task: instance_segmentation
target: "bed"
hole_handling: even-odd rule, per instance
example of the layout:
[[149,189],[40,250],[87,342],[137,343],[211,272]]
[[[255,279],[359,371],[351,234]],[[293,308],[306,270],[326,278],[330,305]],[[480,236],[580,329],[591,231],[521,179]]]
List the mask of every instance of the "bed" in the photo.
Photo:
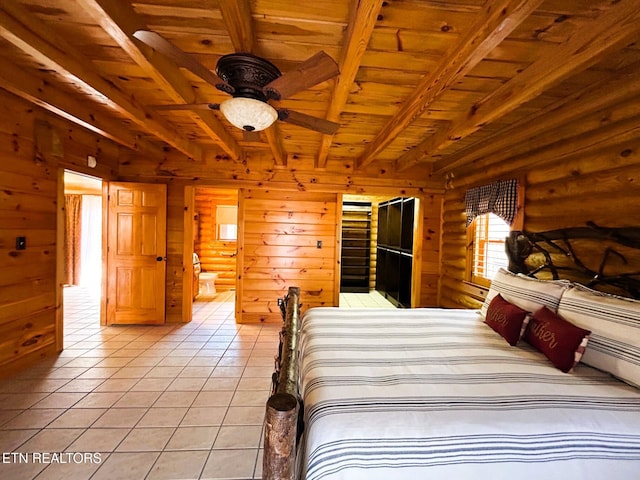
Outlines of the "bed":
[[[274,390],[277,396],[279,379],[294,374],[300,381],[287,391],[296,398],[294,415],[301,421],[276,438],[293,441],[291,450],[278,449],[283,457],[298,455],[289,468],[290,474],[274,473],[273,441],[267,440],[274,424],[267,413],[263,478],[297,478],[311,480],[442,479],[618,479],[640,479],[640,301],[599,292],[567,281],[542,281],[500,270],[481,310],[424,309],[392,310],[311,308],[293,329],[300,332],[297,339],[291,330],[284,334],[284,352],[295,351],[292,362],[277,374]],[[534,343],[553,332],[551,345],[564,344],[564,335],[538,311],[567,320],[579,334],[559,359],[556,352]],[[519,328],[501,329],[505,316],[494,306],[502,302],[526,312]]]
[[305,434],[300,448],[303,461],[301,479],[396,479],[445,478],[458,479],[579,479],[640,479],[640,391],[598,370],[582,365],[569,375],[561,372],[530,346],[511,347],[481,320],[477,312],[430,309],[404,310],[389,318],[389,311],[312,309],[303,318],[301,336],[300,386],[305,408]]

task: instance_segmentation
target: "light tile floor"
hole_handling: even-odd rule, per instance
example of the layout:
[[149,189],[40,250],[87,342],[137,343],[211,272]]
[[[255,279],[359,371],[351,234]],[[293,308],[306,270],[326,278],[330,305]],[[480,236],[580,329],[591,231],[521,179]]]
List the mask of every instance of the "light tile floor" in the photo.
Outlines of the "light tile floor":
[[377,291],[373,290],[368,293],[340,293],[339,304],[340,308],[396,308],[392,303],[387,300],[384,296]]
[[[13,480],[138,479],[244,479],[261,478],[264,405],[268,397],[280,325],[235,325],[233,292],[220,293],[211,301],[195,301],[193,321],[188,324],[153,326],[99,326],[99,306],[80,287],[65,288],[65,349],[59,356],[43,361],[0,383],[0,478]],[[340,305],[344,308],[371,306],[394,308],[379,293],[366,294],[340,294]]]
[[0,381],[0,452],[4,454],[0,463],[0,479],[110,479],[242,479],[261,478],[261,453],[264,406],[268,396],[280,325],[235,325],[233,292],[221,293],[213,301],[195,301],[193,322],[183,325],[100,327],[97,307],[79,287],[65,289],[65,349],[58,357],[45,360],[19,374]]

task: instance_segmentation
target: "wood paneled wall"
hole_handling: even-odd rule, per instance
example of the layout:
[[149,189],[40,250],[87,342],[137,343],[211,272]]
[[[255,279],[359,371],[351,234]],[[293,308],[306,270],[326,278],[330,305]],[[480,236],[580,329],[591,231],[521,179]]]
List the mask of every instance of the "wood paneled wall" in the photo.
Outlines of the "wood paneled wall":
[[440,278],[440,270],[441,254],[440,250],[441,234],[441,219],[443,204],[443,195],[439,194],[431,194],[420,197],[422,217],[421,244],[420,258],[421,266],[421,285],[419,295],[419,307],[435,307],[439,306],[438,299],[438,286]]
[[[56,350],[62,346],[61,338],[56,336],[56,322],[61,320],[61,298],[58,293],[57,274],[57,250],[59,246],[57,227],[58,201],[59,189],[58,178],[62,179],[60,168],[67,168],[107,179],[113,178],[117,166],[118,148],[109,141],[100,138],[0,90],[2,113],[0,117],[0,365],[3,373]],[[27,250],[15,250],[16,236],[26,236]],[[88,154],[96,156],[99,162],[94,170],[86,167]]]
[[[524,173],[525,189],[524,214],[524,230],[534,232],[583,226],[589,221],[608,227],[638,226],[640,222],[640,140],[621,139],[617,143],[606,137],[600,142],[593,142],[591,146],[562,156],[561,162],[554,151],[531,154],[527,158],[520,155],[516,158],[508,158],[492,167],[485,165],[485,172],[500,172],[500,178],[508,178],[510,170],[513,178]],[[482,178],[479,172],[456,176],[453,186],[445,194],[443,222],[442,277],[440,302],[443,306],[476,308],[482,300],[483,290],[464,283],[465,253],[466,236],[465,232],[464,197],[467,186],[478,185]],[[627,259],[631,264],[640,261],[638,250],[624,254],[637,256]],[[616,264],[611,264],[607,272],[615,273]],[[599,262],[603,248],[600,244],[599,255],[593,258]],[[527,164],[528,171],[523,172],[522,164]],[[493,179],[489,176],[485,176],[487,183]]]
[[[185,184],[181,182],[161,182],[167,184],[167,247],[166,288],[165,303],[166,307],[165,318],[166,323],[180,323],[185,321],[183,311],[184,266],[183,261],[185,242],[192,242],[185,235],[184,227],[185,191]],[[135,179],[126,179],[131,182]],[[143,178],[137,181],[144,182]]]
[[[289,286],[300,286],[304,310],[316,306],[337,306],[339,273],[338,266],[339,251],[338,238],[339,227],[338,222],[339,195],[330,193],[309,193],[260,190],[241,190],[239,200],[239,284],[236,303],[236,320],[242,322],[282,322],[277,299],[285,294]],[[322,241],[322,247],[318,248],[317,241]]]
[[[430,175],[427,168],[412,173],[412,180],[404,180],[390,168],[382,171],[376,168],[354,172],[349,164],[329,162],[327,170],[317,171],[312,163],[292,158],[288,167],[273,168],[273,159],[256,152],[249,155],[241,163],[214,157],[209,158],[203,163],[193,161],[174,151],[163,152],[162,157],[125,152],[120,161],[121,180],[130,181],[167,183],[170,208],[167,223],[170,232],[169,240],[174,243],[168,246],[169,251],[184,247],[185,215],[192,218],[193,212],[188,211],[190,203],[185,197],[185,186],[230,189],[243,189],[253,195],[263,192],[278,200],[287,199],[294,205],[305,200],[307,196],[323,198],[328,194],[334,204],[340,194],[384,197],[411,196],[428,199],[442,197],[444,181],[442,177]],[[188,268],[185,264],[191,259],[170,254],[168,258],[167,299],[167,322],[189,321],[190,304],[183,304],[182,278],[174,276]],[[279,314],[274,306],[278,295],[286,290],[279,289],[266,291],[260,312],[254,297],[244,296],[246,301],[253,303],[246,315],[239,313],[237,319],[243,318],[258,322],[263,316],[279,320]],[[302,274],[295,269],[289,270],[279,271],[278,285],[294,285]],[[437,296],[437,282],[426,281],[419,296],[431,299]],[[292,250],[289,259],[291,263],[307,269],[302,252]],[[422,258],[431,258],[438,255],[439,242],[429,242],[422,247],[428,250]],[[424,228],[425,236],[429,231],[437,232],[433,219],[439,213],[435,211],[428,214],[429,227]],[[328,298],[324,292],[321,304],[333,305],[332,293]],[[337,285],[339,278],[339,269],[336,274],[332,274],[331,281]],[[421,273],[430,272],[431,276],[438,270],[430,266]],[[244,280],[239,262],[237,276]],[[239,224],[238,239],[242,239],[242,230]],[[439,201],[429,200],[433,204],[439,209]],[[182,204],[182,211],[171,206]],[[328,266],[323,264],[324,275]],[[310,289],[312,295],[318,291]],[[337,292],[337,286],[332,288]],[[318,298],[311,296],[314,301]]]
[[217,273],[216,286],[216,291],[227,291],[236,288],[236,275],[237,241],[219,240],[217,236],[216,209],[217,205],[227,205],[236,206],[238,202],[238,194],[236,190],[225,190],[203,187],[197,187],[195,191],[195,213],[198,217],[197,224],[198,229],[195,239],[195,252],[199,255],[202,271]]

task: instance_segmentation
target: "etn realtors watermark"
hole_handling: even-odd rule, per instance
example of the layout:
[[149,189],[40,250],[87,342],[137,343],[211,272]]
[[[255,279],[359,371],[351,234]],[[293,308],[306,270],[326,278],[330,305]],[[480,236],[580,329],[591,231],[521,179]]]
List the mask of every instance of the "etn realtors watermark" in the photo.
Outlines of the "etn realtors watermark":
[[1,458],[0,463],[5,464],[85,464],[89,463],[94,464],[100,464],[102,461],[101,453],[97,452],[15,452],[3,452]]

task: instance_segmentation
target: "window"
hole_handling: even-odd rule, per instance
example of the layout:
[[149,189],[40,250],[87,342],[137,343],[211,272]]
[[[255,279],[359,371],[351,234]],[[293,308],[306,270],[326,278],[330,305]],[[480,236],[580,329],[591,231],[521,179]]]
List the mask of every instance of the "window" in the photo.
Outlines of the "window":
[[509,235],[510,229],[510,225],[492,212],[476,217],[471,227],[473,231],[472,257],[473,259],[471,271],[471,282],[488,286],[490,281],[501,267],[506,269],[508,265],[508,259],[505,250],[505,238]]
[[480,286],[489,287],[492,279],[500,268],[508,268],[508,259],[505,250],[505,238],[509,236],[511,230],[521,230],[523,226],[523,219],[522,200],[524,196],[524,190],[523,183],[514,178],[510,180],[502,180],[470,189],[465,193],[465,207],[467,222],[467,241],[466,280]]
[[216,212],[217,236],[217,240],[237,241],[237,206],[233,205],[216,205]]

